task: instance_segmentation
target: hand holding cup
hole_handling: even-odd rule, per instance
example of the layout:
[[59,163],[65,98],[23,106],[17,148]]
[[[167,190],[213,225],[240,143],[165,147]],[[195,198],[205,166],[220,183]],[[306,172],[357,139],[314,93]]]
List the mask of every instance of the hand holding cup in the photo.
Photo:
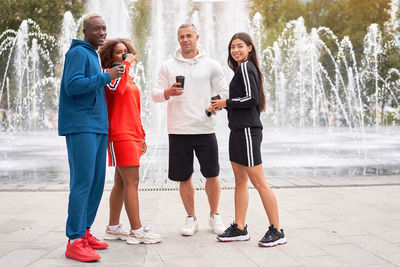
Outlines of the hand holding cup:
[[111,80],[114,80],[123,76],[125,69],[123,65],[121,64],[119,64],[109,69],[108,73],[109,73]]
[[210,102],[212,107],[216,110],[219,110],[226,107],[226,99],[222,98],[218,95],[219,96],[213,97],[212,97]]
[[127,61],[132,64],[133,63],[137,63],[137,59],[135,55],[130,53],[125,53],[122,58],[123,58],[124,61]]
[[179,87],[182,85],[179,83],[175,83],[171,85],[171,87],[164,90],[164,96],[167,101],[171,96],[177,96],[182,95],[184,91],[183,88]]

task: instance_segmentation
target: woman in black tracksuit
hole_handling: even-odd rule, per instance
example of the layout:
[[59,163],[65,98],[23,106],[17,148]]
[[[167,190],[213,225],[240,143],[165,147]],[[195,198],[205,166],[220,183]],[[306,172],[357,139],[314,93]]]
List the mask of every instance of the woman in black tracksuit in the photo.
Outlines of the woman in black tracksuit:
[[265,110],[265,97],[263,88],[262,77],[252,39],[247,33],[237,33],[232,38],[228,47],[229,52],[228,61],[228,65],[235,73],[229,87],[229,99],[212,100],[211,102],[214,109],[226,108],[228,113],[228,125],[231,130],[229,141],[229,155],[235,177],[235,221],[227,228],[223,234],[218,235],[218,240],[223,241],[244,241],[250,239],[245,221],[248,205],[249,196],[247,183],[249,178],[252,183],[258,191],[269,220],[270,225],[268,231],[258,243],[260,246],[269,247],[286,243],[286,239],[282,230],[279,226],[279,221],[277,201],[273,192],[269,187],[265,179],[263,171],[261,153],[262,131],[263,127],[260,117],[260,112]]

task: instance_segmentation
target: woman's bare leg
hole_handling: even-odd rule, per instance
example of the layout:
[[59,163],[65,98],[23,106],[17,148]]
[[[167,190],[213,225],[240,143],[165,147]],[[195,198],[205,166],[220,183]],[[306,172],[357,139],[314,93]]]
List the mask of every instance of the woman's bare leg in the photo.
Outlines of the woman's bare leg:
[[234,195],[235,203],[235,222],[238,226],[239,229],[243,230],[245,226],[245,222],[249,199],[248,184],[248,177],[244,166],[234,162],[231,162],[235,178],[235,197]]
[[110,210],[109,221],[109,225],[118,225],[120,222],[120,216],[123,204],[124,198],[124,184],[121,176],[119,172],[116,167],[114,177],[114,184],[110,195],[109,202]]
[[139,210],[138,188],[139,178],[139,167],[133,166],[131,167],[117,167],[117,171],[118,170],[122,178],[124,185],[124,201],[125,207],[128,217],[130,223],[131,229],[138,229],[142,227],[140,219]]
[[245,167],[247,174],[255,188],[257,189],[268,217],[270,225],[273,225],[280,232],[279,222],[278,207],[276,198],[274,192],[270,188],[265,179],[263,171],[262,164],[252,167]]

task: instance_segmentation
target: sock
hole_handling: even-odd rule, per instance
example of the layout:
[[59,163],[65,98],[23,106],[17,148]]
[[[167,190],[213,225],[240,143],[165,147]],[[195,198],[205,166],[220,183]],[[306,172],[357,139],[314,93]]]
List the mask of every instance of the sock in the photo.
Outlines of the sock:
[[70,244],[74,244],[72,243],[77,239],[70,239],[69,242],[70,240]]
[[110,230],[117,230],[117,229],[119,225],[120,224],[116,225],[110,225],[108,226]]
[[197,218],[193,215],[188,215],[187,218],[194,218],[194,221],[197,221]]
[[214,217],[214,215],[220,215],[218,214],[220,213],[216,212],[212,214],[211,217]]
[[141,228],[134,230],[132,229],[131,231],[135,234],[143,231],[143,227],[139,227]]

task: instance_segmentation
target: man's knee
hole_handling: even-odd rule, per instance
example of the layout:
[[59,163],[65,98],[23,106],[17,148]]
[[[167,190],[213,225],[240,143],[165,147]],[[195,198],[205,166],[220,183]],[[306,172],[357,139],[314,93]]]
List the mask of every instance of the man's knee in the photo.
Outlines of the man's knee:
[[206,178],[206,187],[209,188],[213,189],[214,190],[219,190],[220,188],[220,183],[218,177],[209,177],[211,178]]

